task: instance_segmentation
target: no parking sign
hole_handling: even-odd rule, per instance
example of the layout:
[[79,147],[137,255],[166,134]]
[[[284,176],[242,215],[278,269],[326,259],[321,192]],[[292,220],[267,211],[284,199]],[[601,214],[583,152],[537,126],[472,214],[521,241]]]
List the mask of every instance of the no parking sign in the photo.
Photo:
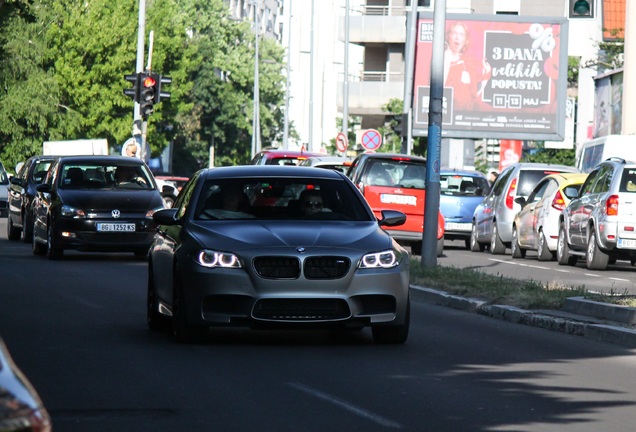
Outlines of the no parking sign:
[[375,150],[379,149],[382,143],[382,137],[378,130],[373,129],[369,129],[362,135],[361,142],[362,147],[368,150]]

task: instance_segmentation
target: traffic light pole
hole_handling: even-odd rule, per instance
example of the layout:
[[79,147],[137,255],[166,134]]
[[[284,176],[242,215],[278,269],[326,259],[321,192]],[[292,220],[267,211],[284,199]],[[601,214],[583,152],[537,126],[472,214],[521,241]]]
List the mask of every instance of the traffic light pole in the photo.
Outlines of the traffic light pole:
[[[149,152],[147,151],[146,138],[147,123],[143,121],[140,112],[140,104],[136,101],[134,104],[133,123],[132,134],[141,150],[141,159],[147,162],[149,161]],[[136,72],[139,73],[143,72],[144,48],[146,0],[139,0],[138,33],[137,49],[136,68]]]

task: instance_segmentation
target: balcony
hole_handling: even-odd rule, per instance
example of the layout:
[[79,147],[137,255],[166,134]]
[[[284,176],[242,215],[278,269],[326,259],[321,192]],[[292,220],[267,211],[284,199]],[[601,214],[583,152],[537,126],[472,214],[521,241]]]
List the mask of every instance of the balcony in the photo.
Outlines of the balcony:
[[[350,115],[387,115],[382,111],[381,107],[385,105],[392,99],[403,99],[404,95],[404,73],[372,72],[366,71],[359,77],[350,78],[348,85],[349,91],[348,111]],[[342,112],[344,103],[343,90],[343,82],[341,81],[338,87],[337,103],[339,112]]]
[[[374,6],[366,6],[363,11],[352,11],[349,20],[349,41],[352,43],[362,44],[371,43],[404,43],[406,36],[406,11],[404,7]],[[345,27],[344,23],[345,19],[343,15],[340,20],[339,33],[339,40],[345,41]]]

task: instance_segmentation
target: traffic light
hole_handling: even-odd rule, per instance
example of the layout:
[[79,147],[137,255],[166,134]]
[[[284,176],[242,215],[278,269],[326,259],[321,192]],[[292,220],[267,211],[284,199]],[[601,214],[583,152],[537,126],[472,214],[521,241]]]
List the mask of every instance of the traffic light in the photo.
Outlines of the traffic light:
[[569,18],[594,18],[594,0],[569,0]]
[[166,84],[170,84],[172,82],[172,78],[156,74],[152,74],[156,76],[155,77],[157,83],[156,88],[155,99],[155,103],[159,103],[162,99],[166,99],[171,97],[171,93],[162,91],[162,85]]
[[148,72],[139,73],[140,77],[140,89],[139,94],[140,114],[142,118],[146,118],[154,113],[154,104],[158,97],[157,87],[159,84],[157,78],[157,74],[148,73]]
[[408,132],[407,129],[408,125],[407,124],[407,114],[393,115],[393,125],[394,123],[393,129],[396,134],[402,137],[406,137]]
[[125,79],[133,84],[133,88],[124,89],[123,92],[126,95],[132,98],[135,102],[139,102],[139,90],[140,78],[140,74],[135,74],[131,75],[125,75]]

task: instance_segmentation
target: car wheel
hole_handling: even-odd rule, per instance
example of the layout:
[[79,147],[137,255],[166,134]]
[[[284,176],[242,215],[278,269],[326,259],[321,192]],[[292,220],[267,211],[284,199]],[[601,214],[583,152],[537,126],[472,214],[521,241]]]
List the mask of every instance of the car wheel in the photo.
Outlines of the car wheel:
[[417,242],[413,242],[410,244],[411,250],[411,254],[414,255],[420,255],[421,257],[422,249],[422,241],[415,241]]
[[605,270],[607,267],[609,259],[609,255],[600,250],[598,243],[596,239],[596,235],[593,229],[589,237],[586,256],[586,267],[591,270]]
[[25,210],[22,221],[23,225],[23,240],[26,244],[32,241],[33,233],[33,222],[30,217],[29,219],[28,215]]
[[511,249],[511,254],[512,258],[525,258],[526,252],[525,250],[520,247],[518,240],[518,233],[516,227],[514,227],[513,230],[512,234]]
[[48,259],[53,260],[57,260],[63,257],[63,250],[58,247],[55,240],[54,235],[54,229],[50,221],[47,228],[47,244],[46,255]]
[[21,231],[20,229],[15,227],[10,216],[9,216],[7,220],[7,236],[8,240],[15,241],[19,240],[20,239]]
[[195,326],[188,324],[185,303],[185,299],[183,289],[177,281],[179,277],[175,275],[174,291],[172,309],[172,328],[174,340],[179,343],[183,343],[184,344],[196,342],[202,336],[202,330]]
[[504,254],[506,249],[505,245],[501,240],[498,234],[497,226],[496,221],[493,221],[492,231],[490,245],[490,254]]
[[162,331],[167,329],[167,317],[166,317],[158,312],[157,298],[154,283],[154,278],[152,268],[149,267],[148,275],[147,298],[147,324],[150,330],[157,331]]
[[478,242],[477,237],[477,229],[475,224],[473,223],[471,231],[471,235],[469,241],[469,247],[472,252],[483,252],[485,249],[485,245]]
[[372,327],[372,333],[375,344],[401,344],[405,343],[408,337],[410,322],[410,300],[407,300],[406,313],[404,323],[399,325],[376,326]]
[[565,230],[562,222],[559,231],[557,246],[557,261],[559,265],[567,265],[574,266],[577,261],[577,257],[570,254],[570,250],[565,234]]
[[439,257],[443,256],[444,246],[444,236],[441,237],[441,238],[437,240],[437,243],[436,256]]
[[42,243],[40,243],[35,235],[33,235],[32,238],[32,251],[34,255],[44,255],[46,252],[46,245]]
[[554,258],[554,254],[548,249],[545,237],[543,230],[540,230],[539,235],[539,241],[537,247],[538,261],[550,261]]

